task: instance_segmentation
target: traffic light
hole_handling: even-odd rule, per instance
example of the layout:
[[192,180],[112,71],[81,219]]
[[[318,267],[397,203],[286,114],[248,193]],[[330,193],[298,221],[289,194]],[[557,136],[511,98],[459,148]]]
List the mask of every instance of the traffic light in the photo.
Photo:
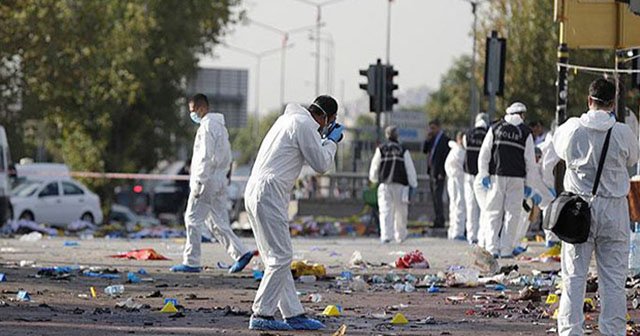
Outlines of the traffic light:
[[394,78],[398,75],[398,71],[394,69],[393,65],[386,65],[384,68],[384,87],[385,91],[384,100],[384,111],[392,111],[394,105],[398,103],[398,99],[394,95],[394,91],[398,89],[398,85],[394,83]]
[[378,59],[376,64],[370,64],[368,69],[359,71],[360,75],[367,77],[367,83],[358,85],[360,88],[366,91],[369,96],[370,108],[370,112],[380,112],[384,109],[383,94],[383,84],[382,80],[383,70],[383,66],[381,63],[380,59]]

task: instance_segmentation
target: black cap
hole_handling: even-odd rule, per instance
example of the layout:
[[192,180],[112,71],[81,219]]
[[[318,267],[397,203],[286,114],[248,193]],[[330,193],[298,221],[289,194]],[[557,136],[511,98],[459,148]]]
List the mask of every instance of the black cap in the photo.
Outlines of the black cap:
[[337,113],[338,106],[336,100],[332,97],[328,95],[321,95],[316,98],[312,104],[312,106],[316,106],[323,112],[327,114],[327,116],[331,116]]

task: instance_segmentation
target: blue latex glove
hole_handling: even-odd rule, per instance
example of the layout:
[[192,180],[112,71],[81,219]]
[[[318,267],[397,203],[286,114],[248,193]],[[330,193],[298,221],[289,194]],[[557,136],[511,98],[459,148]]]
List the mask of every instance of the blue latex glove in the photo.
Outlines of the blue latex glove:
[[557,197],[557,193],[555,189],[556,188],[548,188],[549,191],[554,198]]
[[330,130],[327,136],[327,139],[334,141],[335,143],[339,143],[343,138],[343,134],[344,128],[345,127],[340,124],[336,123],[334,127]]
[[415,199],[416,192],[416,188],[410,187],[409,188],[408,197],[409,201],[411,201]]
[[532,201],[535,205],[539,205],[542,201],[542,197],[538,194],[536,193],[531,197]]
[[491,183],[490,176],[485,176],[481,181],[483,187],[487,189],[489,189],[491,187]]
[[528,198],[530,197],[532,193],[532,189],[528,186],[525,185],[524,188],[524,198]]

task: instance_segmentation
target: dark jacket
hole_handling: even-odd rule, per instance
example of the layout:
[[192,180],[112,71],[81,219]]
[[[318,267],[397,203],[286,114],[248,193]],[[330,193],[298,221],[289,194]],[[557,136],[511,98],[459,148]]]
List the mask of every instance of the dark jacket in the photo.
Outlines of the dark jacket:
[[[450,139],[443,133],[439,140],[437,144],[435,144],[435,148],[432,148],[436,140],[437,136],[435,136],[431,139],[425,140],[423,147],[423,153],[427,154],[428,169],[428,173],[432,178],[436,178],[440,177],[444,178],[446,175],[445,171],[444,166],[445,161],[450,149],[448,145]],[[433,157],[431,157],[431,151],[434,150]]]

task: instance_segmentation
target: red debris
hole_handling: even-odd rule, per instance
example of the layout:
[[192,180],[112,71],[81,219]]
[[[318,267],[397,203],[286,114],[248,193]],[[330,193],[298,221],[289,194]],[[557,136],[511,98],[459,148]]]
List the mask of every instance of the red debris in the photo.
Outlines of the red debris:
[[139,249],[137,250],[133,250],[126,253],[119,254],[115,255],[111,255],[110,257],[115,258],[121,258],[141,260],[170,260],[163,256],[158,253],[153,249]]
[[429,264],[423,255],[421,251],[417,250],[408,253],[401,257],[394,263],[397,268],[425,268],[423,269],[429,268]]

